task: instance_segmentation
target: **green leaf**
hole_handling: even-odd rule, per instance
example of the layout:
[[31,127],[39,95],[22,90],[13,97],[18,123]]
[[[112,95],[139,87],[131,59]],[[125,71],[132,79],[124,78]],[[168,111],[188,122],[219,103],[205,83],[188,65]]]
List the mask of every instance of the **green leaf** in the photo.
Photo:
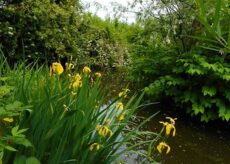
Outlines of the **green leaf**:
[[14,102],[5,106],[6,110],[14,110],[22,106],[22,103],[18,101],[14,101]]
[[14,87],[6,85],[2,86],[0,86],[0,99],[7,95],[11,92]]
[[217,91],[215,87],[211,86],[212,87],[204,86],[202,88],[202,92],[204,96],[209,95],[210,96],[214,96],[215,95]]
[[18,151],[16,149],[8,145],[4,147],[6,149],[10,151]]
[[226,90],[225,89],[224,94],[226,99],[230,102],[230,91]]
[[4,82],[8,80],[10,78],[8,77],[0,77],[0,81]]
[[30,157],[26,159],[26,164],[41,164],[39,160],[37,158],[33,157]]
[[192,106],[192,110],[194,111],[195,115],[199,114],[199,113],[203,114],[205,109],[204,106],[201,105],[196,103],[193,103]]
[[12,128],[11,132],[12,136],[17,136],[18,132],[19,126],[16,126]]
[[12,136],[17,137],[25,137],[24,133],[23,135],[22,133],[23,133],[29,129],[20,129],[19,131],[19,126],[15,126],[17,127],[12,128],[11,132]]
[[225,113],[224,117],[226,121],[229,121],[230,119],[230,110],[228,110],[227,113]]
[[230,74],[226,74],[222,76],[222,80],[223,79],[227,81],[230,81]]
[[22,146],[28,147],[32,147],[32,146],[31,142],[27,139],[23,137],[18,137],[14,139],[14,142],[17,144],[24,145]]
[[[223,0],[218,0],[216,1],[217,5],[216,3],[215,13],[214,20],[213,28],[216,29],[218,29],[217,28],[219,24],[220,19],[221,5],[221,1]],[[218,35],[222,35],[220,34],[218,33]],[[219,30],[215,30],[217,31]]]
[[206,73],[200,69],[196,68],[189,68],[186,72],[191,75],[196,75],[197,74],[198,75],[202,75]]
[[229,25],[228,36],[228,45],[230,45],[230,27]]

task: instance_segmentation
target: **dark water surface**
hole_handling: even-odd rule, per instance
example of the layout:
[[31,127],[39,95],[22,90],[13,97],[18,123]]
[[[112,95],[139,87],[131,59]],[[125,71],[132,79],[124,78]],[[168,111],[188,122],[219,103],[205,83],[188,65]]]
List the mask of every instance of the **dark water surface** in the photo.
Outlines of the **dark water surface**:
[[[153,105],[142,110],[138,115],[146,118],[155,113],[159,111],[158,115],[156,116],[150,121],[145,125],[144,129],[155,132],[159,132],[162,128],[162,124],[159,124],[159,121],[166,121],[165,117],[169,116],[173,118],[177,118],[176,125],[176,136],[170,138],[168,143],[171,147],[171,151],[162,163],[169,164],[230,164],[230,123],[216,122],[209,123],[207,124],[199,122],[199,120],[192,118],[184,113],[178,112],[178,110],[166,109],[161,108],[160,105]],[[125,75],[117,74],[112,74],[105,77],[103,83],[105,88],[108,88],[109,93],[109,97],[113,97],[123,88],[127,86],[127,81],[125,81]],[[129,164],[137,164],[142,162],[136,160],[136,155],[131,155],[126,158],[126,162]],[[166,106],[167,104],[163,105]]]
[[[230,164],[230,124],[228,123],[215,122],[207,124],[198,122],[198,121],[182,114],[180,114],[174,110],[161,110],[159,114],[149,122],[146,124],[145,129],[156,132],[160,130],[163,126],[158,121],[165,121],[165,117],[168,116],[175,118],[177,118],[176,125],[176,136],[170,138],[168,143],[171,147],[171,151],[163,163],[170,164]],[[154,111],[160,111],[153,106],[140,112],[139,115],[147,117],[154,113]]]

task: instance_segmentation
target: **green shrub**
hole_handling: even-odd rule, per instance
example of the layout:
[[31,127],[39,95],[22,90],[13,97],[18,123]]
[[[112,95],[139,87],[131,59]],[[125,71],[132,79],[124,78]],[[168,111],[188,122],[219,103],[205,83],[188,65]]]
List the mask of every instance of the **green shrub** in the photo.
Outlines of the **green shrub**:
[[2,49],[8,61],[13,64],[19,60],[26,60],[30,63],[35,61],[40,63],[56,61],[62,61],[64,65],[66,61],[70,60],[74,61],[80,65],[89,65],[101,68],[114,68],[122,66],[129,63],[129,56],[125,42],[125,36],[123,36],[126,32],[128,28],[128,24],[108,20],[104,21],[98,17],[89,14],[83,11],[78,1],[66,1],[58,3],[55,3],[49,0],[24,0],[16,4],[10,3],[0,8],[0,37]]
[[[161,17],[165,21],[153,19],[152,24],[147,24],[144,30],[140,35],[146,36],[142,42],[136,42],[140,48],[134,51],[134,65],[131,69],[134,81],[138,78],[139,73],[139,82],[146,86],[145,90],[153,98],[167,97],[173,99],[176,104],[192,115],[200,117],[202,121],[208,122],[208,121],[220,118],[225,121],[230,121],[229,98],[230,92],[228,88],[229,82],[229,46],[230,42],[229,21],[228,2],[222,1],[215,2],[205,1],[205,2],[197,0],[195,4],[188,2],[191,7],[192,11],[184,10],[182,4],[182,10],[180,8],[173,14],[169,12],[165,17]],[[144,32],[154,26],[156,30],[160,27],[170,27],[171,23],[164,26],[164,23],[170,23],[167,20],[173,21],[178,15],[182,22],[176,25],[171,28],[182,31],[178,38],[177,31],[173,35],[169,35],[164,31],[158,31],[158,33],[147,37]],[[180,11],[184,11],[186,17],[180,18]],[[189,27],[188,25],[191,20],[193,26]],[[183,44],[187,41],[190,45]],[[188,13],[195,17],[191,18]],[[171,42],[167,42],[167,37]],[[169,28],[169,32],[173,29]]]
[[25,133],[28,129],[24,128],[25,129],[19,128],[19,126],[18,125],[22,117],[21,117],[24,112],[29,110],[26,110],[30,107],[28,106],[24,106],[22,102],[13,99],[13,96],[12,91],[14,90],[14,86],[12,85],[12,81],[11,77],[6,75],[6,72],[10,71],[8,66],[7,68],[6,59],[2,57],[4,56],[0,56],[0,109],[0,160],[1,164],[4,156],[5,156],[5,152],[8,151],[14,152],[18,150],[15,150],[16,146],[20,145],[24,147],[32,147],[32,145],[30,141],[26,138]]
[[0,36],[2,47],[2,49],[9,61],[16,61],[23,58],[31,61],[35,61],[39,59],[42,61],[49,59],[57,60],[58,58],[67,57],[77,52],[78,46],[77,47],[79,34],[78,29],[80,21],[79,11],[77,14],[79,6],[77,2],[70,1],[63,3],[57,4],[47,0],[38,1],[24,0],[23,2],[16,4],[9,4],[1,8],[0,13],[0,28],[1,26]]
[[228,90],[229,80],[229,65],[220,58],[219,57],[213,58],[206,57],[203,55],[193,54],[186,54],[180,57],[182,58],[176,60],[177,63],[175,65],[172,69],[170,75],[161,76],[146,88],[147,92],[152,95],[158,96],[162,94],[167,96],[172,97],[175,102],[182,107],[187,107],[187,111],[191,114],[200,116],[202,121],[207,121],[215,119],[220,118],[227,121],[230,119],[230,111],[228,110],[229,100],[229,96],[230,90]]

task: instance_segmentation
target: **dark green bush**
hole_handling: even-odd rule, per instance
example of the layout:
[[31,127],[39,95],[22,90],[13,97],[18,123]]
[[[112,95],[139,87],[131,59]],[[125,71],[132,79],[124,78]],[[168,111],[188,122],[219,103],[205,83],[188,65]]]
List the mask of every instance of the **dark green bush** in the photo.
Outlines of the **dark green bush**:
[[79,7],[77,3],[73,1],[69,1],[64,4],[57,4],[49,0],[24,0],[23,2],[16,4],[8,4],[0,9],[0,25],[1,29],[0,33],[0,37],[3,51],[7,57],[9,61],[16,61],[20,59],[25,58],[31,61],[39,59],[43,61],[47,59],[57,58],[62,56],[68,57],[72,54],[75,54],[78,50],[78,42],[79,34],[78,27],[81,21],[80,20],[79,12],[77,12]]
[[[230,34],[229,29],[230,25],[228,7],[229,3],[225,3],[222,1],[214,2],[197,0],[195,5],[188,0],[186,5],[194,6],[187,8],[181,3],[177,12],[167,14],[159,19],[153,19],[155,23],[151,24],[145,24],[146,29],[139,36],[146,36],[144,32],[153,27],[157,33],[144,38],[142,42],[135,42],[140,47],[133,51],[134,60],[134,64],[131,69],[133,79],[143,84],[142,87],[146,86],[145,91],[153,98],[158,99],[161,97],[167,97],[174,100],[175,104],[191,114],[200,117],[202,121],[208,121],[220,118],[226,121],[230,121],[230,112],[229,108],[230,102],[230,91],[228,86],[230,85],[230,66],[229,62]],[[184,18],[180,19],[180,11],[184,12]],[[168,26],[168,32],[163,30]],[[181,20],[179,24],[173,23]],[[169,32],[175,30],[175,34]]]
[[80,65],[89,65],[97,67],[109,68],[121,66],[128,63],[129,58],[126,44],[124,44],[125,37],[119,35],[128,28],[127,24],[109,20],[104,21],[97,17],[86,13],[79,4],[79,1],[65,1],[35,0],[23,0],[20,2],[10,2],[0,8],[0,37],[2,49],[9,63],[14,63],[20,60],[25,59],[29,62],[39,61],[40,63],[49,62],[60,60],[65,62],[71,59]]

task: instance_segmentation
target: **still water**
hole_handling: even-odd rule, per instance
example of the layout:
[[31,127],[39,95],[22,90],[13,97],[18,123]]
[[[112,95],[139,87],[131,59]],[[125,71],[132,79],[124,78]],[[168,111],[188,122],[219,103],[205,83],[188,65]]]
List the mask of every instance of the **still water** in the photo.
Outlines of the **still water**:
[[[145,129],[156,132],[160,130],[163,126],[159,124],[159,121],[164,120],[165,122],[165,117],[168,116],[175,118],[177,118],[176,124],[176,128],[177,132],[175,137],[171,137],[169,140],[169,144],[171,147],[171,151],[168,156],[167,155],[163,163],[170,164],[230,164],[230,124],[228,123],[215,122],[207,124],[201,123],[197,120],[191,118],[174,110],[161,110],[158,115],[145,125]],[[140,112],[139,115],[147,117],[155,112],[153,111],[160,111],[155,107],[153,106]]]
[[[206,124],[199,121],[177,110],[165,109],[161,106],[165,106],[168,104],[159,104],[147,107],[139,112],[139,116],[146,118],[155,113],[159,111],[159,113],[150,121],[145,125],[144,129],[155,132],[159,132],[162,128],[162,124],[159,124],[159,121],[166,121],[165,117],[169,116],[173,118],[177,118],[176,125],[176,137],[170,138],[168,143],[171,148],[171,152],[167,155],[165,159],[162,163],[169,164],[230,164],[230,122],[228,123],[219,121]],[[124,87],[126,87],[127,81],[124,81],[122,75],[114,75],[113,73],[112,79],[110,75],[104,79],[105,88],[109,88],[110,93],[109,97],[113,97],[113,95],[120,91]],[[135,155],[131,155],[126,157],[126,163],[131,164],[137,164],[142,163]]]

